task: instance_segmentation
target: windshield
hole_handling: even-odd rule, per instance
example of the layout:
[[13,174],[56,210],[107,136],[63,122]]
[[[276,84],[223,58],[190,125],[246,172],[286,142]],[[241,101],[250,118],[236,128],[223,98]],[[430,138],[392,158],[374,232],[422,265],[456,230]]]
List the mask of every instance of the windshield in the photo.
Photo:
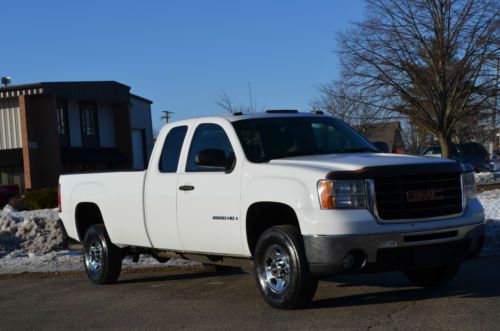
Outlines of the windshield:
[[256,163],[267,162],[274,159],[296,156],[342,153],[359,152],[378,152],[378,150],[356,131],[337,119],[325,117],[281,117],[279,118],[266,118],[250,119],[233,122],[234,127],[249,161]]

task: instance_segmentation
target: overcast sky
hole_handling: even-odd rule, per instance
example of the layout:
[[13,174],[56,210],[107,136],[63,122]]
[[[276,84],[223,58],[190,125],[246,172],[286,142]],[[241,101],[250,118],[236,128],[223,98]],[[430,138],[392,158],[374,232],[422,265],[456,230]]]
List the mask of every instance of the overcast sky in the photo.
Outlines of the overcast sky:
[[286,1],[237,1],[233,0],[165,1],[46,1],[0,0],[2,45],[0,53],[0,76],[12,76],[13,84],[31,83],[45,81],[116,80],[132,87],[132,92],[154,101],[153,108],[154,127],[160,127],[160,112],[165,109],[175,112],[173,120],[220,113],[215,101],[223,91],[231,97],[235,103],[249,104],[248,82],[251,82],[253,97],[259,109],[289,109],[310,110],[309,102],[317,94],[316,85],[338,78],[339,69],[337,56],[334,51],[336,47],[336,32],[347,28],[350,22],[362,19],[364,7],[362,0]]

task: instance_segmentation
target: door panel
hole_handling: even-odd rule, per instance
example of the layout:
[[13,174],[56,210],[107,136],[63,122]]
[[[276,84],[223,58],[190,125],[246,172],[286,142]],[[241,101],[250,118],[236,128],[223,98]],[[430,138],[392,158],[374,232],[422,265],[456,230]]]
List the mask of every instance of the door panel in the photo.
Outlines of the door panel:
[[[235,156],[230,142],[223,128],[215,124],[202,124],[195,130],[186,163],[186,172],[179,174],[177,197],[178,224],[181,240],[185,249],[191,251],[238,255],[244,254],[241,236],[240,194],[241,182],[241,162],[236,161],[231,172],[227,173],[222,169],[207,167],[201,167],[196,164],[196,155],[200,150],[209,149],[222,149],[228,157]],[[180,188],[189,186],[189,190]]]
[[[177,212],[176,208],[178,173],[177,173],[180,156],[187,130],[187,126],[180,126],[172,128],[167,134],[162,150],[154,151],[149,167],[145,185],[145,200],[147,227],[151,242],[155,248],[180,250],[183,249],[179,236],[177,221]],[[162,137],[157,140],[161,141]]]

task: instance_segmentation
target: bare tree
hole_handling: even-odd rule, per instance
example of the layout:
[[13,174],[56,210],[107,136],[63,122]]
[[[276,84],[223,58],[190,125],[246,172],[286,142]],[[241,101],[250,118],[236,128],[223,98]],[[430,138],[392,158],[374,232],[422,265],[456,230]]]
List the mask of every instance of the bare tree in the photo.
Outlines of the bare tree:
[[224,112],[232,114],[240,112],[243,113],[248,113],[252,112],[252,111],[251,107],[242,105],[235,105],[229,96],[224,92],[222,92],[216,101],[216,105]]
[[411,121],[436,135],[441,144],[443,158],[448,156],[453,131],[459,122],[469,116],[473,116],[487,108],[487,103],[494,93],[498,93],[494,88],[494,76],[487,67],[488,60],[499,56],[499,0],[367,0],[367,16],[365,20],[354,25],[353,29],[339,35],[340,53],[345,75],[353,86],[360,88],[368,95],[396,106],[394,110],[409,117]]
[[372,100],[367,99],[360,90],[352,87],[342,81],[333,81],[333,82],[320,85],[318,89],[320,93],[318,97],[311,102],[313,108],[330,114],[342,120],[350,125],[361,129],[366,126],[385,119],[395,119],[394,113],[390,111],[387,107],[375,106],[371,104]]
[[421,150],[423,137],[424,133],[415,124],[408,120],[401,122],[401,131],[405,147],[408,153],[416,155],[420,154]]

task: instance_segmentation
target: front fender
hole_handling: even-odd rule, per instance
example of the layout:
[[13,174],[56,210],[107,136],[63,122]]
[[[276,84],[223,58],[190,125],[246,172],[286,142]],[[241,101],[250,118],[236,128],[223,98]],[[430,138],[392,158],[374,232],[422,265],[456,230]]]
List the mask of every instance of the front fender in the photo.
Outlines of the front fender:
[[263,178],[253,179],[244,185],[242,203],[242,221],[241,225],[242,237],[244,240],[244,248],[250,255],[250,250],[248,243],[246,230],[247,226],[247,213],[249,209],[253,204],[261,202],[272,202],[284,204],[292,208],[297,216],[299,223],[301,227],[303,218],[302,211],[304,209],[319,208],[317,194],[312,193],[311,188],[305,183],[299,180],[288,178],[267,177]]

